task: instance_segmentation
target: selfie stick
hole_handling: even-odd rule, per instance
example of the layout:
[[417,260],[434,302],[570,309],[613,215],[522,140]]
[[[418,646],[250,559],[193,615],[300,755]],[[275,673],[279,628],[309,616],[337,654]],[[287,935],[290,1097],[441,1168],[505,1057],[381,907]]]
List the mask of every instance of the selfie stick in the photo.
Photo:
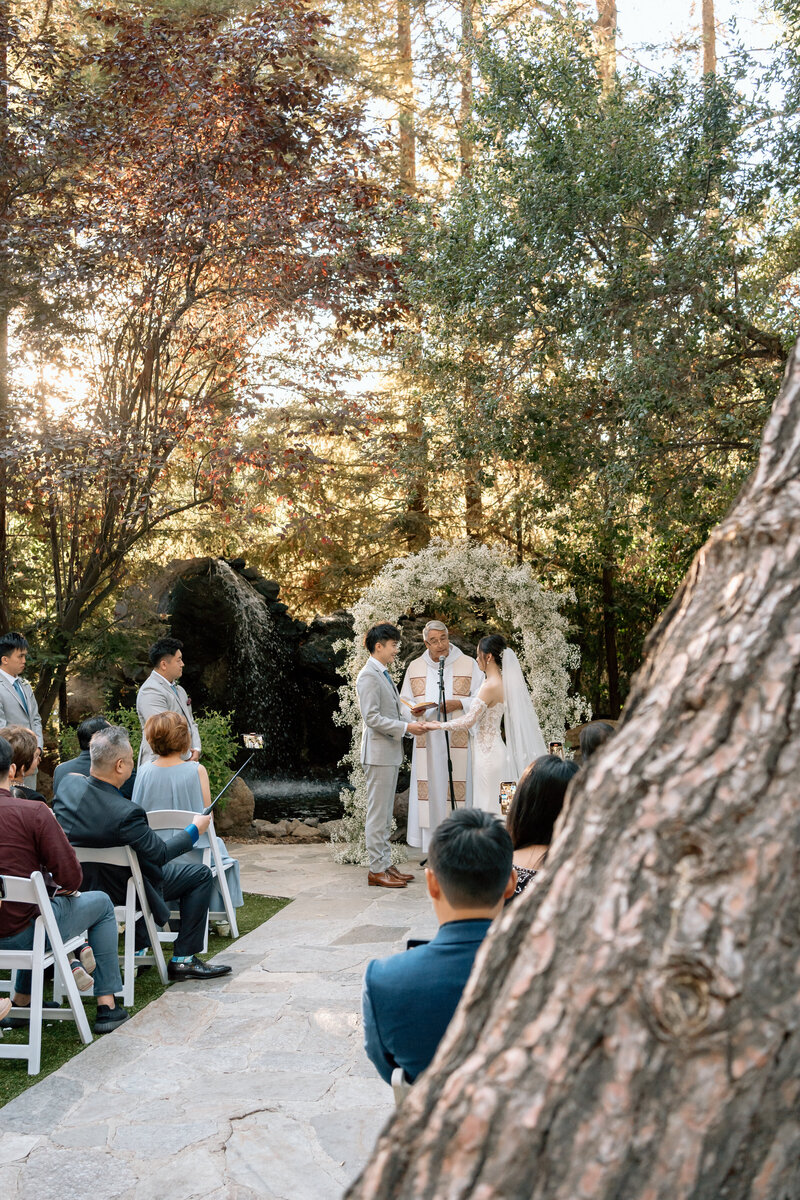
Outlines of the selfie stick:
[[209,815],[218,801],[230,785],[241,773],[253,758],[255,753],[254,751],[246,760],[242,765],[223,787],[208,807],[203,810],[203,815]]

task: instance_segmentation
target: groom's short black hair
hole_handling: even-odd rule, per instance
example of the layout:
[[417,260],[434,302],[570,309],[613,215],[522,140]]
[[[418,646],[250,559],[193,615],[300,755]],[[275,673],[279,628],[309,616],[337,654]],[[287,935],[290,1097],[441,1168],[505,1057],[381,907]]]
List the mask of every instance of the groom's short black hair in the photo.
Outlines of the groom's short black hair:
[[155,669],[163,659],[167,657],[173,657],[178,651],[182,651],[184,646],[183,642],[170,636],[165,636],[156,641],[149,649],[148,656],[151,666]]
[[483,810],[473,808],[456,811],[438,826],[431,838],[428,853],[428,865],[435,875],[448,902],[455,908],[493,908],[502,898],[511,875],[513,854],[511,838],[501,821]]
[[401,641],[401,631],[393,625],[388,623],[381,623],[370,628],[365,636],[365,645],[369,653],[372,654],[379,643],[385,643],[389,641]]

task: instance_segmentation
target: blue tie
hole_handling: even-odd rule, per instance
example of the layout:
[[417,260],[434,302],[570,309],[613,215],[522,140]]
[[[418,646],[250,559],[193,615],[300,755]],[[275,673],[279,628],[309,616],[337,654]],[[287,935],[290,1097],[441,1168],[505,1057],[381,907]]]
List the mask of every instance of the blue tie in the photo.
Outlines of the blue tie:
[[22,686],[18,678],[14,678],[13,686],[18,696],[28,718],[30,718],[30,712]]
[[383,672],[394,691],[394,685],[389,670],[385,669]]

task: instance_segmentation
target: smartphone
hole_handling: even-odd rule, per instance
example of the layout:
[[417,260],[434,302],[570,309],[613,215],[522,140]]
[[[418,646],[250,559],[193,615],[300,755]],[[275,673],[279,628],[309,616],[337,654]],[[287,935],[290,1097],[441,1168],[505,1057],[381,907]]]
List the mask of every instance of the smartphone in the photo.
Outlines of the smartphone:
[[0,899],[5,899],[5,885],[4,880],[2,876],[0,876]]
[[217,802],[221,797],[230,785],[241,773],[249,763],[253,757],[255,751],[263,748],[265,739],[263,735],[255,733],[248,733],[242,735],[245,748],[253,751],[242,765],[231,777],[228,781],[207,807],[203,808],[203,815],[207,815],[212,812]]
[[558,741],[552,741],[548,743],[549,754],[564,758],[564,747],[562,742]]
[[505,781],[500,783],[499,800],[500,811],[503,816],[507,815],[516,790],[517,781]]

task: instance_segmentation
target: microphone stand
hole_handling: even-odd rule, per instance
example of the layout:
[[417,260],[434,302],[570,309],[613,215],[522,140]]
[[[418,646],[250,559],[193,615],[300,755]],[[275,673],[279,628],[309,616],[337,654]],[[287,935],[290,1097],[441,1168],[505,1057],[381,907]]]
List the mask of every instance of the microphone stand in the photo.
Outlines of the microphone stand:
[[[444,728],[446,747],[450,802],[451,810],[456,811],[456,802],[454,788],[449,732]],[[447,717],[444,676],[444,657],[439,659],[439,676],[438,687],[439,697],[438,702],[442,720],[446,725]]]

